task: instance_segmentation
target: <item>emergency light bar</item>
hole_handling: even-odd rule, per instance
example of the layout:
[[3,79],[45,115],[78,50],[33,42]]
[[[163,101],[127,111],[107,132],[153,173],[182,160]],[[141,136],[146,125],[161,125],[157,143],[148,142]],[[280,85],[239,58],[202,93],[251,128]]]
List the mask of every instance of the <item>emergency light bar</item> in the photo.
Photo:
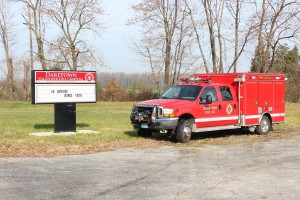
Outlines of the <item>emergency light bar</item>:
[[201,81],[201,78],[199,78],[193,77],[195,78],[190,78],[189,81],[192,82],[197,82]]
[[197,83],[201,81],[207,83],[212,82],[212,79],[210,78],[204,78],[194,77],[192,78],[181,78],[180,81],[186,83]]

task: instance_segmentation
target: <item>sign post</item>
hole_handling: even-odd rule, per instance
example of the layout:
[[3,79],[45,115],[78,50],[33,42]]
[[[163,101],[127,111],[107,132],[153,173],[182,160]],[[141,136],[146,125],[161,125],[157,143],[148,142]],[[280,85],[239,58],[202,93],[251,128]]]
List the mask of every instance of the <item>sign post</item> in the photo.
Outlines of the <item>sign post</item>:
[[54,132],[58,133],[61,132],[76,132],[76,103],[96,103],[96,71],[46,71],[32,70],[32,104],[54,104],[54,121],[55,123],[54,128]]
[[71,103],[67,104],[66,103],[62,104],[54,104],[54,115],[55,120],[54,131],[55,133],[64,132],[76,132],[76,105],[75,103]]

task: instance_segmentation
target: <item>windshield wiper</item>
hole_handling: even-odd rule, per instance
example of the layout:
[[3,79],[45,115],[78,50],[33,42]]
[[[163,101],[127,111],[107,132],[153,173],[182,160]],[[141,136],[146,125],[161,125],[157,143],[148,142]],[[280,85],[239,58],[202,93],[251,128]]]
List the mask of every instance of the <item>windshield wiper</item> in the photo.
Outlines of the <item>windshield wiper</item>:
[[170,99],[168,97],[162,96],[161,95],[160,99]]
[[195,98],[193,97],[177,97],[177,99],[187,100],[192,101],[190,100],[195,100]]

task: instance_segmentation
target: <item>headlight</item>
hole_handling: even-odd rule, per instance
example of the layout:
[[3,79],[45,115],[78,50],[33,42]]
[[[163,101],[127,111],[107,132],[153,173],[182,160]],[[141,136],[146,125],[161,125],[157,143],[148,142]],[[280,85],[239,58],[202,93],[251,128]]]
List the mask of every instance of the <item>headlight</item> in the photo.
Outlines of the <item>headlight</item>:
[[176,113],[176,110],[178,109],[163,109],[163,117],[174,117]]

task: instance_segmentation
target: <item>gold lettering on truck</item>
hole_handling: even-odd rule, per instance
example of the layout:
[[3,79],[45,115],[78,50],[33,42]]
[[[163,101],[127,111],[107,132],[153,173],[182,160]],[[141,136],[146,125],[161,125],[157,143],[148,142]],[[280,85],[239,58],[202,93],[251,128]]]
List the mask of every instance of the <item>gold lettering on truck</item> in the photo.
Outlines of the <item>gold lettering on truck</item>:
[[203,113],[208,114],[215,114],[217,109],[219,108],[215,106],[212,107],[203,107],[203,109],[205,112]]

